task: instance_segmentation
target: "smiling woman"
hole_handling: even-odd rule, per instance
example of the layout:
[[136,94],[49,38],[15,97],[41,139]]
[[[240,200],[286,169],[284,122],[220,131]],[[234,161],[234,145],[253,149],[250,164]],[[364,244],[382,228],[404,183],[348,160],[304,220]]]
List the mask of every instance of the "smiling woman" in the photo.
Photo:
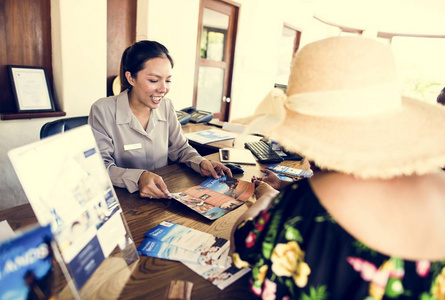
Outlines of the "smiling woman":
[[166,47],[157,42],[144,40],[135,43],[126,49],[122,55],[120,77],[122,86],[124,90],[118,95],[100,99],[94,103],[90,111],[89,120],[99,148],[113,185],[125,188],[130,192],[138,191],[142,197],[153,198],[169,198],[169,192],[162,178],[151,171],[166,166],[169,160],[184,163],[203,175],[216,177],[225,173],[231,177],[230,170],[218,162],[210,162],[199,155],[195,149],[190,146],[182,131],[171,100],[165,97],[170,89],[173,65],[173,61]]

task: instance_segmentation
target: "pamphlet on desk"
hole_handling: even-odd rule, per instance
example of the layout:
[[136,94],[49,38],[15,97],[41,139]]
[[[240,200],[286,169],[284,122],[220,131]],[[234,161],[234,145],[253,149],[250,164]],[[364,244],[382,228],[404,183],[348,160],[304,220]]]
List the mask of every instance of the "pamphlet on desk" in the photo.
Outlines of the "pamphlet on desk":
[[208,130],[207,130],[195,132],[185,134],[186,137],[191,141],[193,141],[200,144],[206,144],[214,142],[226,140],[235,139],[235,135],[225,131],[217,129],[210,129]]
[[232,263],[229,253],[230,242],[228,240],[214,236],[210,234],[167,221],[165,221],[143,234],[147,237],[138,248],[139,254],[163,259],[179,261],[219,288],[223,289],[251,270],[247,268],[241,269],[236,268]]
[[246,181],[239,180],[233,177],[222,176],[218,179],[210,178],[207,179],[199,185],[191,187],[182,192],[169,194],[171,197],[192,209],[207,218],[207,219],[214,220],[222,216],[245,203],[254,193],[254,184]]
[[136,256],[126,257],[128,264],[137,260],[137,252],[127,226],[115,192],[105,168],[90,127],[86,125],[10,151],[9,156],[39,223],[44,226],[49,224],[57,246],[56,250],[60,253],[62,270],[74,292],[79,292],[104,261],[113,253],[119,253],[125,249]]
[[53,254],[51,247],[52,236],[53,237],[50,226],[32,226],[10,238],[5,240],[0,243],[0,299],[49,299],[53,297],[54,277],[54,273],[52,264]]
[[232,262],[228,258],[229,241],[212,235],[207,233],[167,221],[164,221],[154,228],[144,233],[145,239],[138,249],[139,253],[149,256],[178,261],[204,265],[211,265],[221,267],[225,267]]
[[306,171],[301,169],[295,168],[281,164],[274,164],[266,167],[268,169],[279,175],[284,175],[292,178],[296,178],[300,177],[307,178],[311,177],[314,173],[311,171]]

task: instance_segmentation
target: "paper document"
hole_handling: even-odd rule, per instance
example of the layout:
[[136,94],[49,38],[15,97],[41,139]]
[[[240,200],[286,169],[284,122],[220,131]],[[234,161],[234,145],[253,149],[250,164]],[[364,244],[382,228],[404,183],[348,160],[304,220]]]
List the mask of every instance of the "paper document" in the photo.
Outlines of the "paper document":
[[186,137],[191,141],[202,144],[206,144],[214,142],[232,139],[235,139],[235,135],[225,131],[217,129],[210,129],[208,130],[207,130],[185,134]]

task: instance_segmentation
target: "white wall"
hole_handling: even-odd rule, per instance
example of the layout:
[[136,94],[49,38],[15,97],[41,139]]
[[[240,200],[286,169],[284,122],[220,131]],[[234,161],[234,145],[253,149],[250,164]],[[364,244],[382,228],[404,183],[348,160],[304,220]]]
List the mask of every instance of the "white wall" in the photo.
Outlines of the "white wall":
[[107,52],[107,0],[78,0],[74,1],[66,0],[52,0],[52,18],[53,64],[56,98],[61,100],[61,107],[69,116],[88,115],[91,104],[96,100],[106,96]]
[[174,60],[175,65],[173,71],[172,81],[173,85],[168,95],[172,100],[175,108],[180,109],[192,105],[194,80],[196,48],[197,40],[199,8],[199,0],[143,0],[143,2],[148,2],[148,4],[138,8],[138,16],[143,15],[139,18],[146,18],[146,21],[138,20],[137,35],[138,40],[144,39],[155,40],[166,46]]
[[[52,30],[54,81],[55,98],[68,117],[88,114],[91,105],[96,99],[106,96],[106,75],[107,35],[106,31],[107,19],[106,0],[52,0]],[[274,85],[278,58],[278,47],[284,21],[302,30],[302,45],[311,39],[305,32],[312,32],[312,0],[275,0],[272,5],[270,0],[237,0],[241,5],[236,44],[232,90],[232,100],[231,119],[249,115],[256,106]],[[169,94],[177,109],[192,105],[196,54],[199,6],[199,0],[138,0],[137,25],[137,39],[157,40],[168,48],[175,61],[173,77],[173,86]],[[0,121],[0,162],[4,170],[0,175],[0,191],[2,198],[0,209],[26,203],[26,198],[7,156],[9,150],[38,140],[40,128],[44,123],[54,120],[54,118],[24,120]],[[321,36],[331,33],[325,33],[322,28]]]

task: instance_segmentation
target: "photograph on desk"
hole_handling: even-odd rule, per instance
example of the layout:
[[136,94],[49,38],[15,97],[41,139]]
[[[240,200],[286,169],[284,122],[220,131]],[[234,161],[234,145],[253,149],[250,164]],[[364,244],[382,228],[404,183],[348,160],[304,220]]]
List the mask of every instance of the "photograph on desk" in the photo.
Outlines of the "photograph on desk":
[[0,299],[48,299],[53,298],[54,276],[54,272],[52,264],[53,260],[53,252],[51,248],[52,234],[50,226],[33,226],[10,239],[0,242]]
[[11,150],[8,154],[29,201],[40,225],[50,225],[57,247],[67,271],[65,276],[73,280],[76,290],[81,290],[94,273],[111,254],[126,249],[134,249],[135,256],[132,261],[137,260],[136,248],[127,229],[117,197],[105,168],[90,127],[86,125],[62,134],[53,136],[25,146]]
[[191,187],[182,192],[169,194],[171,197],[199,213],[208,219],[214,220],[222,216],[245,203],[254,193],[254,184],[250,182],[244,181],[231,177],[222,176],[218,179],[209,178],[204,181],[200,185]]

